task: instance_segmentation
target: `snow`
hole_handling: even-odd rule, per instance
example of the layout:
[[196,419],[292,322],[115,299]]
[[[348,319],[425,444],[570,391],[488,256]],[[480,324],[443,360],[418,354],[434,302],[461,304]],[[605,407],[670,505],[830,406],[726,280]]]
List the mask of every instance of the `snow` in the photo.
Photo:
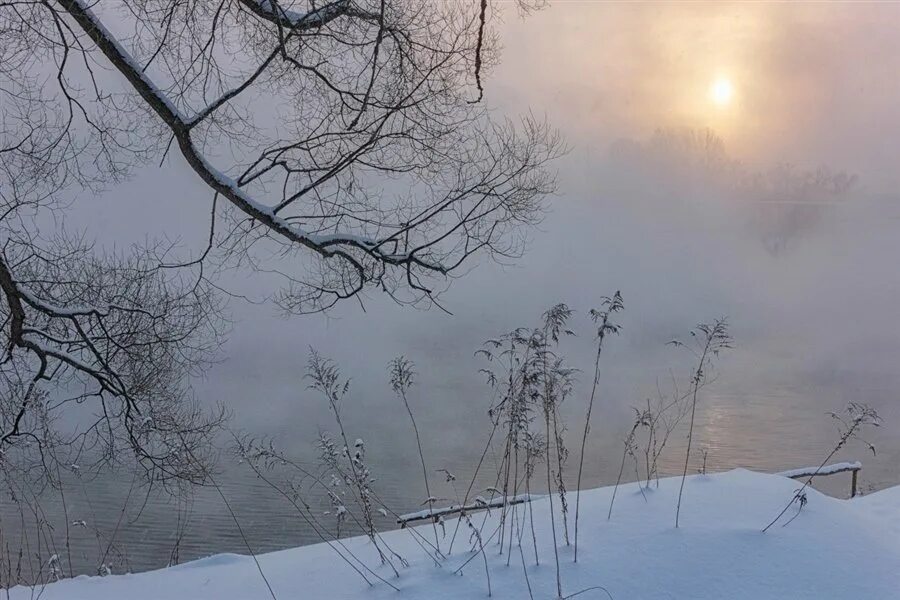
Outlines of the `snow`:
[[101,19],[97,18],[91,8],[92,4],[81,0],[75,0],[75,3],[91,22],[96,31],[109,43],[127,64],[137,77],[139,77],[142,81],[176,118],[186,123],[186,118],[164,92],[146,75],[145,71],[129,52],[120,44],[115,36],[106,28]]
[[858,497],[853,500],[852,505],[867,517],[876,519],[884,535],[894,540],[900,540],[900,485],[867,495]]
[[794,469],[777,473],[777,475],[793,479],[814,476],[825,476],[848,471],[858,470],[862,468],[862,463],[858,462],[845,462],[837,463],[821,467],[809,467]]
[[[793,496],[797,483],[786,478],[738,469],[721,474],[690,476],[685,487],[680,529],[673,526],[679,478],[667,479],[647,490],[645,500],[636,483],[620,486],[612,521],[605,518],[613,488],[582,491],[579,562],[574,565],[572,548],[559,543],[564,596],[600,586],[577,596],[581,599],[650,600],[675,599],[895,599],[900,589],[900,487],[852,500],[833,499],[809,488],[807,506],[787,527],[777,525],[764,535],[761,530]],[[452,555],[438,567],[420,549],[410,530],[434,536],[431,524],[384,533],[384,540],[410,562],[395,579],[366,538],[343,539],[343,544],[399,589],[399,593],[377,580],[370,588],[326,543],[257,556],[259,563],[278,598],[450,600],[488,597],[483,559],[478,555],[457,576],[453,572],[472,556],[462,527]],[[140,574],[74,578],[46,586],[42,600],[183,599],[247,600],[271,598],[251,557],[221,554],[170,568]],[[523,537],[523,551],[534,599],[557,598],[547,497],[517,507],[533,507],[541,565],[535,566],[530,536]],[[479,513],[488,517],[483,533],[494,599],[529,599],[519,548],[514,545],[510,567],[492,537],[500,512]],[[12,600],[31,598],[32,589],[20,587],[9,590]],[[455,527],[447,521],[447,541]]]
[[[464,512],[470,513],[476,511],[489,508],[497,508],[501,507],[505,504],[513,505],[528,502],[539,497],[534,495],[525,494],[521,494],[504,498],[499,490],[493,490],[502,495],[489,501],[478,495],[473,502],[462,507],[458,505],[451,505],[446,507],[426,509],[398,516],[397,522],[402,523],[436,517],[440,517],[455,513]],[[430,502],[434,500],[434,496],[425,501]]]
[[288,22],[292,27],[303,28],[319,26],[324,24],[335,15],[346,9],[348,3],[344,0],[339,0],[325,5],[320,8],[303,13],[299,13],[282,7],[280,5],[274,4],[269,0],[257,0],[257,3],[263,11],[270,13],[273,17],[277,14],[279,18]]

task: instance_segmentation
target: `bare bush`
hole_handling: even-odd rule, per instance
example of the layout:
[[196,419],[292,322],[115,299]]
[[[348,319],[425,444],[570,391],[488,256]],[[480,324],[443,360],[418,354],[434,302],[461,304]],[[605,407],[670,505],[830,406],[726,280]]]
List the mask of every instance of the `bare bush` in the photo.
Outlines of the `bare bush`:
[[672,383],[672,390],[665,394],[657,382],[657,396],[655,400],[647,399],[646,407],[641,411],[644,415],[641,421],[641,429],[635,439],[638,450],[644,455],[645,477],[645,487],[649,487],[651,480],[655,478],[657,488],[659,484],[659,460],[666,448],[671,435],[687,415],[690,405],[684,401],[690,397],[690,391],[684,392],[680,391],[677,382],[673,376]]
[[321,433],[319,441],[320,459],[324,467],[348,486],[361,512],[364,531],[378,551],[383,563],[389,564],[396,576],[400,576],[390,558],[392,554],[405,567],[405,559],[392,551],[379,534],[375,524],[376,502],[371,485],[374,479],[365,461],[365,442],[357,437],[351,446],[341,415],[342,402],[350,388],[350,379],[342,379],[338,367],[330,360],[322,357],[312,349],[307,370],[307,377],[311,382],[310,387],[323,395],[329,403],[340,437],[339,444],[335,443],[327,433]]
[[[501,422],[506,426],[505,447],[498,477],[504,498],[517,495],[521,478],[529,490],[535,462],[542,455],[546,465],[546,476],[558,587],[561,596],[555,510],[553,504],[554,494],[559,500],[564,537],[568,545],[568,509],[564,470],[568,452],[564,442],[565,427],[559,413],[560,404],[571,394],[574,371],[556,351],[561,334],[573,334],[565,327],[573,312],[566,304],[557,304],[543,314],[541,326],[534,329],[520,328],[487,342],[477,353],[490,361],[500,361],[502,370],[499,374],[489,369],[484,369],[490,383],[500,390],[498,402],[491,407],[490,413],[496,429]],[[502,552],[506,531],[509,531],[509,550],[511,554],[515,528],[507,523],[508,515],[505,507],[500,519],[500,546]],[[544,431],[539,435],[530,428],[539,415],[543,417]],[[511,515],[514,522],[518,515],[518,505],[512,505]],[[543,448],[539,451],[534,448],[534,441],[542,440]],[[535,541],[535,558],[537,562],[537,550]],[[524,475],[519,476],[520,466]]]

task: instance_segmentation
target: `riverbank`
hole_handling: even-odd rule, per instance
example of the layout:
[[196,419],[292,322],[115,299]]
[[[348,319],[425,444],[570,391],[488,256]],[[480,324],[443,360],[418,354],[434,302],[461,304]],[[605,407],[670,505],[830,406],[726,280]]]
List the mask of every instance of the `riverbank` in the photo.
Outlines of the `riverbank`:
[[[553,499],[563,597],[632,599],[879,599],[895,597],[900,593],[900,486],[851,500],[832,498],[807,488],[807,503],[790,523],[782,527],[798,510],[793,505],[782,520],[765,534],[760,531],[779,513],[801,484],[787,478],[739,469],[718,474],[689,476],[685,488],[679,529],[673,527],[680,478],[669,478],[643,491],[635,484],[619,486],[611,519],[607,519],[613,487],[582,492],[577,565],[573,561],[573,547],[564,545],[558,498]],[[65,579],[36,591],[22,586],[8,591],[13,600],[37,597],[46,600],[173,600],[177,599],[244,600],[272,598],[264,577],[277,599],[451,600],[488,597],[488,574],[493,599],[550,599],[559,597],[550,520],[550,497],[531,502],[539,564],[535,564],[535,551],[530,528],[531,514],[520,508],[513,526],[522,528],[522,546],[500,549],[491,535],[499,523],[499,511],[493,510],[482,529],[485,554],[473,554],[466,525],[461,526],[452,555],[437,566],[421,547],[435,536],[430,523],[416,528],[421,537],[404,529],[385,533],[382,542],[409,561],[397,577],[382,563],[368,538],[345,539],[337,549],[324,543],[261,555],[256,558],[225,553],[166,569],[137,574]],[[369,584],[337,553],[359,557],[371,570],[356,564],[373,584]],[[457,522],[447,519],[442,547],[445,551]],[[569,534],[572,538],[575,494],[569,492]]]

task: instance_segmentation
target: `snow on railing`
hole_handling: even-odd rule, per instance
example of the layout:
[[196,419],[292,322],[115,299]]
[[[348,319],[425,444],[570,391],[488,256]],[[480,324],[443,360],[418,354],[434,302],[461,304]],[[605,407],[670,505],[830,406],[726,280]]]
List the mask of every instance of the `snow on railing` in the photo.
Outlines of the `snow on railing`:
[[[538,495],[521,494],[516,496],[500,496],[487,501],[480,496],[476,497],[472,503],[462,506],[458,505],[426,509],[401,515],[397,519],[397,523],[403,527],[412,522],[436,519],[455,514],[463,514],[475,511],[514,505],[531,501],[543,497]],[[777,475],[793,479],[815,476],[827,476],[845,472],[853,472],[851,492],[851,497],[856,496],[857,480],[857,473],[863,467],[859,461],[837,463],[820,467],[807,467],[788,470],[776,473]]]
[[862,468],[862,464],[857,461],[855,462],[847,462],[837,463],[819,468],[817,467],[809,467],[794,469],[777,473],[777,475],[794,479],[816,475],[819,476],[830,475],[850,471],[857,471]]
[[851,497],[855,497],[857,489],[857,484],[858,472],[863,467],[860,461],[837,463],[820,467],[808,467],[788,470],[775,474],[792,479],[797,479],[816,476],[827,476],[845,472],[852,472]]
[[451,505],[446,507],[426,509],[401,515],[397,519],[397,523],[404,527],[411,522],[430,519],[435,519],[454,514],[462,514],[478,510],[497,508],[528,502],[541,497],[527,493],[514,496],[502,496],[488,500],[477,496],[472,503],[464,505]]

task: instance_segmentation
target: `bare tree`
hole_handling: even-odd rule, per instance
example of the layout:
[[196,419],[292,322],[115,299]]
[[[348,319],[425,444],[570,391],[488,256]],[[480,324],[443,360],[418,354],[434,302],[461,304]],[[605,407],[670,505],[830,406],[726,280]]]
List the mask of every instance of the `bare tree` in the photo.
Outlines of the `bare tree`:
[[[209,483],[214,462],[213,441],[225,416],[223,408],[214,409],[193,399],[188,378],[211,360],[219,344],[223,324],[219,304],[207,284],[184,273],[160,267],[156,248],[138,248],[122,253],[100,253],[80,239],[62,235],[48,239],[15,229],[9,218],[0,220],[0,414],[0,485],[11,491],[8,500],[41,516],[28,525],[20,523],[20,549],[47,535],[57,557],[51,576],[74,575],[65,494],[68,485],[82,485],[103,470],[121,468],[133,471],[131,486],[105,551],[98,550],[97,573],[110,573],[110,550],[117,552],[115,538],[134,488],[159,486],[176,495],[189,494],[189,484]],[[41,501],[50,493],[63,501],[64,545],[57,547]],[[29,566],[6,585],[45,583],[47,570]],[[32,555],[38,567],[46,563],[46,556]],[[6,215],[23,216],[14,210]]]
[[852,200],[853,193],[858,192],[859,176],[821,166],[813,170],[801,169],[789,164],[780,164],[764,172],[746,175],[737,186],[737,192],[753,210],[751,223],[769,252],[774,255],[785,254],[800,239],[814,231],[833,207]]
[[208,444],[223,416],[221,411],[211,413],[192,400],[185,378],[210,359],[217,346],[222,325],[217,302],[209,294],[209,288],[156,268],[156,258],[146,250],[120,255],[98,255],[80,241],[62,236],[43,245],[5,230],[6,239],[0,254],[0,285],[5,301],[1,306],[3,355],[0,365],[0,457],[6,469],[37,469],[38,475],[54,476],[60,463],[68,470],[86,471],[135,459],[151,480],[203,482],[210,464]]
[[[204,415],[191,400],[183,377],[212,356],[222,329],[212,272],[220,265],[247,265],[284,277],[273,299],[289,312],[318,311],[369,289],[384,291],[398,302],[429,303],[468,257],[480,252],[504,260],[522,251],[522,228],[541,219],[543,198],[555,188],[548,163],[563,150],[558,136],[539,120],[493,122],[483,99],[483,76],[498,59],[493,3],[438,3],[427,0],[118,0],[0,1],[0,278],[3,355],[0,374],[5,390],[0,416],[0,448],[8,461],[13,447],[46,462],[48,449],[67,446],[78,459],[88,449],[100,449],[101,463],[118,460],[125,445],[153,477],[203,480],[203,446],[222,414]],[[149,162],[186,164],[208,189],[212,205],[208,238],[199,254],[152,242],[126,253],[106,253],[58,226],[79,192],[109,189]],[[87,414],[87,426],[57,439],[52,423],[64,408]],[[518,7],[526,12],[539,3],[519,0]]]
[[[218,269],[237,266],[274,274],[281,279],[271,298],[288,313],[315,312],[369,291],[382,291],[400,303],[431,304],[467,259],[477,253],[505,261],[523,251],[523,227],[537,223],[555,183],[548,163],[563,151],[559,136],[539,119],[493,121],[484,99],[484,76],[497,61],[496,2],[437,2],[423,0],[0,0],[0,468],[6,477],[16,478],[27,472],[50,481],[55,473],[129,463],[155,482],[208,481],[211,443],[224,412],[204,410],[192,398],[187,377],[214,358],[223,330]],[[111,253],[60,226],[80,194],[111,190],[147,164],[164,169],[188,167],[210,194],[209,231],[195,250],[152,241]],[[521,12],[539,7],[540,1],[516,0]],[[180,218],[160,210],[161,222]]]
[[403,302],[430,301],[436,289],[470,256],[479,251],[503,258],[517,255],[523,249],[519,226],[539,220],[543,198],[553,190],[554,180],[546,166],[561,150],[559,138],[543,123],[528,117],[520,124],[492,121],[480,99],[482,74],[497,58],[489,3],[435,2],[428,0],[336,0],[332,2],[256,0],[130,0],[89,4],[84,0],[32,1],[0,3],[0,43],[6,56],[0,75],[6,131],[2,145],[13,161],[32,161],[34,170],[67,170],[79,180],[122,178],[143,161],[168,157],[174,151],[223,203],[224,228],[215,243],[220,254],[255,264],[274,251],[284,262],[277,270],[286,280],[276,299],[289,312],[320,310],[372,286]]

